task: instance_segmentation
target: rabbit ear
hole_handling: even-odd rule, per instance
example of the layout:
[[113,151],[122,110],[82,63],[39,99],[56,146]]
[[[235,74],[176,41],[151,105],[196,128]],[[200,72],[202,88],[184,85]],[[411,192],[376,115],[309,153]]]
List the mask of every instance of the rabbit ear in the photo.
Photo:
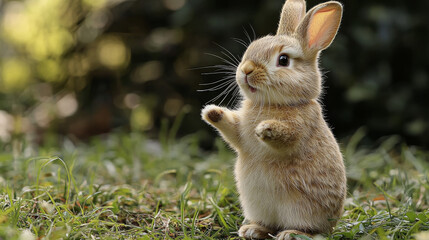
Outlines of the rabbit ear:
[[314,51],[319,51],[324,49],[328,47],[331,43],[335,37],[339,27],[342,16],[342,6],[339,2],[333,1],[320,4],[314,7],[310,10],[297,28],[296,32],[301,41],[302,46],[307,50]]
[[302,19],[305,15],[306,9],[306,5],[305,0],[286,0],[285,4],[283,6],[279,23],[276,35],[284,35],[286,34],[290,35],[290,34],[294,33],[296,28]]

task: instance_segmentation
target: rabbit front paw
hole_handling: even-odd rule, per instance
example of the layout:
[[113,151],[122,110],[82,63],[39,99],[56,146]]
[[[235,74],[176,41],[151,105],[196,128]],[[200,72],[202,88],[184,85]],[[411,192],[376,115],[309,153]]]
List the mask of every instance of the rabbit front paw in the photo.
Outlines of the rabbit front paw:
[[214,105],[207,105],[202,111],[202,115],[203,119],[207,121],[207,122],[216,123],[222,120],[224,114],[223,110],[219,107]]
[[270,122],[263,121],[265,122],[262,122],[256,127],[255,132],[257,137],[264,141],[277,139],[279,136],[278,131],[277,133],[275,129],[276,127],[272,124],[268,123]]

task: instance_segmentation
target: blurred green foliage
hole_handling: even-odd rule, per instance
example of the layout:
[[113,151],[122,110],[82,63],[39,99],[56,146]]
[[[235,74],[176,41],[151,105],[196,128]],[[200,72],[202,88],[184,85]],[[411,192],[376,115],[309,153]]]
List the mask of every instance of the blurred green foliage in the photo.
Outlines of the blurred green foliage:
[[[34,0],[20,1],[0,0],[0,142],[24,135],[37,142],[45,141],[50,133],[61,133],[71,137],[84,138],[120,127],[125,127],[135,131],[145,131],[154,136],[173,123],[178,116],[184,116],[179,135],[200,131],[202,140],[208,143],[215,134],[199,120],[200,107],[221,92],[197,93],[198,84],[212,82],[224,76],[201,76],[202,72],[211,70],[191,70],[200,67],[220,64],[221,60],[204,53],[220,54],[223,50],[213,43],[217,43],[239,56],[246,50],[232,38],[246,38],[243,28],[250,32],[252,25],[258,37],[275,32],[283,0],[214,1],[210,0]],[[427,1],[363,1],[343,1],[345,11],[339,34],[331,47],[322,54],[321,65],[326,73],[324,102],[327,118],[338,137],[350,135],[360,126],[366,126],[369,137],[373,139],[386,135],[398,134],[411,144],[429,147],[429,111],[424,97],[429,90],[429,35],[429,16],[424,12],[429,6]],[[308,8],[320,2],[310,0]]]

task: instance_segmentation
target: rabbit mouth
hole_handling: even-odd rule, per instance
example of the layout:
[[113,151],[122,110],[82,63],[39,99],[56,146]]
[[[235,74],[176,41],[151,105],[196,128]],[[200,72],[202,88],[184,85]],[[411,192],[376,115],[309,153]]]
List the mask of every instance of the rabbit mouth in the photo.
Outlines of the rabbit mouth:
[[258,90],[256,88],[251,86],[248,81],[247,79],[247,75],[245,78],[245,82],[246,84],[249,88],[252,93],[256,92]]

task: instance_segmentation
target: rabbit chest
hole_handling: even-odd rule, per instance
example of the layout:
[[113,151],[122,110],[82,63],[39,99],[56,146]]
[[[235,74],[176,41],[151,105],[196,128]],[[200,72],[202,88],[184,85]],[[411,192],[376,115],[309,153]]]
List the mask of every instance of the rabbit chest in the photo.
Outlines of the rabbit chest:
[[[300,107],[302,108],[285,106],[281,107],[275,106],[271,106],[255,107],[250,104],[252,103],[244,102],[242,109],[239,111],[240,115],[240,124],[239,128],[240,136],[240,143],[237,148],[239,155],[245,156],[248,161],[261,161],[259,160],[270,161],[286,160],[299,150],[299,144],[291,144],[286,141],[283,148],[282,146],[282,151],[276,151],[258,138],[256,130],[263,123],[271,120],[275,120],[292,126],[297,125],[302,126],[309,125],[305,120],[306,116],[302,116],[309,112],[309,107]],[[307,129],[301,131],[300,135],[304,136]],[[298,143],[300,142],[300,139],[293,139]],[[285,134],[289,134],[286,130]]]

